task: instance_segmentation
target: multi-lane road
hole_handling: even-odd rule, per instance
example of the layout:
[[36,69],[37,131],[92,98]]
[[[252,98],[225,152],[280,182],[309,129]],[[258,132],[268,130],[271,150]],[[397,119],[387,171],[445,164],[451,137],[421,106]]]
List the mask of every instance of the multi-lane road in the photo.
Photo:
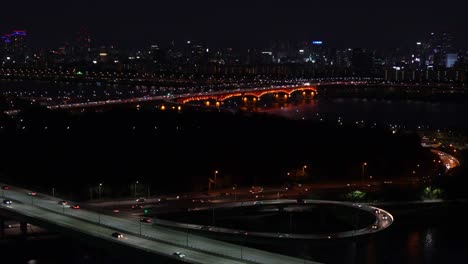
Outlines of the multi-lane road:
[[[138,220],[126,219],[94,212],[82,209],[74,209],[69,205],[60,205],[60,199],[42,194],[36,196],[28,195],[29,191],[21,188],[10,187],[9,191],[1,189],[2,202],[0,208],[22,215],[30,219],[37,219],[39,223],[46,222],[51,225],[103,239],[111,243],[117,243],[154,253],[165,257],[180,259],[173,254],[178,251],[185,255],[184,261],[192,263],[224,263],[228,264],[243,263],[292,263],[316,263],[314,262],[237,245],[207,238],[155,225],[143,223]],[[113,232],[121,232],[124,237],[120,239],[112,237]],[[9,199],[13,201],[12,205],[3,204],[4,199]]]

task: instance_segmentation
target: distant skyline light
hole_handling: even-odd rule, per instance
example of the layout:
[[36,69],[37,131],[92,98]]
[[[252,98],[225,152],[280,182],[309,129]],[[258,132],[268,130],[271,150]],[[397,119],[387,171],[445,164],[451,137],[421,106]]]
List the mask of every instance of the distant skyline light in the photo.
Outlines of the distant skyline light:
[[[136,0],[129,2],[105,0],[97,1],[86,0],[66,3],[58,0],[38,1],[26,0],[24,1],[6,1],[0,5],[4,11],[0,23],[0,34],[6,34],[16,29],[26,29],[32,46],[41,47],[55,46],[75,40],[77,32],[85,26],[95,43],[112,44],[129,47],[143,47],[159,41],[172,41],[201,40],[212,46],[237,47],[260,46],[271,40],[288,40],[309,41],[314,40],[326,42],[327,46],[342,47],[382,47],[409,46],[433,32],[453,32],[457,46],[468,46],[468,17],[466,13],[468,2],[461,0],[447,0],[442,3],[435,0],[392,1],[391,5],[382,5],[370,0],[343,1],[339,0],[318,1],[296,0],[285,1],[275,0],[227,0],[222,2],[213,0],[193,1],[185,0],[161,1]],[[8,10],[21,10],[21,12],[8,12]]]

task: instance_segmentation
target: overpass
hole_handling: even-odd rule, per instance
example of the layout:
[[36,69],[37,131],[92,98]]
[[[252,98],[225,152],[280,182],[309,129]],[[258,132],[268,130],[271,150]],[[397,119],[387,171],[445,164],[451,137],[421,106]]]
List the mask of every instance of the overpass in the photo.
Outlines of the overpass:
[[[78,234],[89,239],[99,239],[112,246],[118,245],[146,252],[170,259],[174,259],[185,262],[200,264],[229,264],[250,263],[281,264],[285,263],[298,264],[303,263],[311,264],[315,262],[273,253],[207,238],[200,236],[155,225],[146,224],[139,221],[133,221],[82,209],[74,209],[68,205],[60,205],[60,199],[43,194],[29,195],[29,190],[13,187],[8,190],[1,189],[0,215],[16,218],[36,225],[70,234]],[[113,232],[121,232],[125,236],[120,239],[112,237]],[[177,251],[187,256],[181,259],[173,255]],[[9,199],[14,202],[10,205],[3,203],[3,199]]]

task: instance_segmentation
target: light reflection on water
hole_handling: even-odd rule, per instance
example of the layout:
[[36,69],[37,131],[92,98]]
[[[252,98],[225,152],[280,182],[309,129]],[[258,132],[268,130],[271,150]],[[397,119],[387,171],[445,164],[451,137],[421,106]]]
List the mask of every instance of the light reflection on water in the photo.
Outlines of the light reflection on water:
[[284,102],[274,102],[265,108],[264,105],[244,107],[244,111],[248,109],[255,111],[277,115],[292,119],[315,120],[317,113],[328,121],[336,121],[340,116],[346,124],[357,120],[371,122],[377,122],[385,124],[393,123],[411,126],[451,127],[467,127],[468,125],[460,116],[468,114],[468,105],[454,102],[440,102],[436,103],[428,102],[402,100],[400,101],[351,99],[340,98],[335,99],[303,100],[296,103]]

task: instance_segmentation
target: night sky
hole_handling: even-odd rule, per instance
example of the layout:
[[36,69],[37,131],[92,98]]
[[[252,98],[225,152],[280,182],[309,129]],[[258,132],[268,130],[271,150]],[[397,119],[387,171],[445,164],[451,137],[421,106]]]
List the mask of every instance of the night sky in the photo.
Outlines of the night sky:
[[29,31],[31,46],[42,47],[50,46],[54,47],[65,41],[72,41],[81,26],[86,26],[99,44],[116,44],[126,47],[140,47],[153,42],[160,42],[173,39],[177,40],[194,39],[205,40],[209,45],[234,47],[257,46],[270,40],[281,39],[304,40],[322,39],[332,46],[343,47],[402,47],[423,39],[431,31],[446,31],[453,32],[459,46],[468,46],[468,0],[395,0],[391,1],[365,0],[216,0],[173,0],[169,1],[149,0],[79,0],[75,1],[55,0],[18,0],[14,1],[1,1],[0,32],[5,33],[11,29],[25,29]]

